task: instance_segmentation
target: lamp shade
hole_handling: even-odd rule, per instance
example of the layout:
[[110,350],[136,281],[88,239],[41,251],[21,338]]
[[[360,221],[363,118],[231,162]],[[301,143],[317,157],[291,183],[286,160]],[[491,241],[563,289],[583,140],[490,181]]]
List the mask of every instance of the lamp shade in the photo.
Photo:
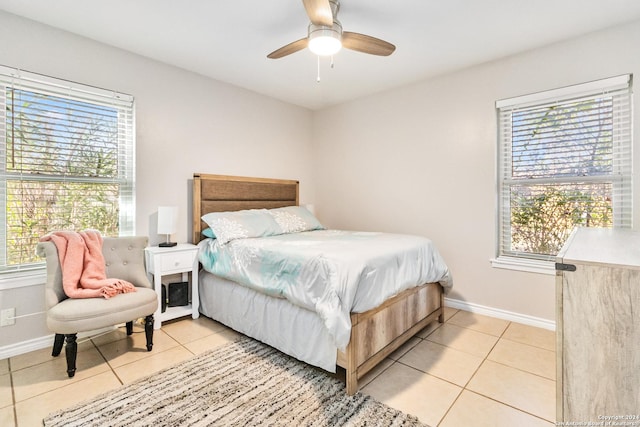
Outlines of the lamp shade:
[[162,206],[158,208],[157,234],[165,234],[167,235],[175,233],[177,230],[177,220],[178,210],[177,206]]

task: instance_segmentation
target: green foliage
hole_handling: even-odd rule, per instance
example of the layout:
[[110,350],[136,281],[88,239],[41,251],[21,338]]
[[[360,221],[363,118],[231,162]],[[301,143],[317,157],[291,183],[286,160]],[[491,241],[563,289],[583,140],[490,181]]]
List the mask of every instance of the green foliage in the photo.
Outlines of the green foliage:
[[7,216],[7,265],[13,265],[37,262],[41,261],[35,254],[35,247],[40,237],[52,231],[61,230],[72,230],[97,229],[104,235],[117,236],[119,215],[118,204],[118,184],[34,182],[8,181]]
[[610,197],[610,190],[606,185],[599,184],[595,185],[573,185],[569,188],[562,188],[558,186],[543,186],[535,188],[528,188],[529,191],[512,192],[511,230],[512,250],[537,254],[553,255],[557,254],[575,226],[594,227],[611,227],[613,223],[613,210]]

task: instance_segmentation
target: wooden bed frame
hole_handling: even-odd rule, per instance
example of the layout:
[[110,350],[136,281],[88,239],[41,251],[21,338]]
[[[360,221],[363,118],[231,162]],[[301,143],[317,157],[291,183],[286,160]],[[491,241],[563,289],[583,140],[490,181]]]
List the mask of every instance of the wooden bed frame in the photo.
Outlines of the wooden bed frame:
[[[437,283],[428,283],[405,291],[391,298],[378,307],[363,313],[351,313],[352,326],[350,341],[345,352],[338,351],[336,364],[346,370],[346,384],[347,394],[351,395],[357,392],[359,379],[428,324],[436,320],[442,323],[444,319],[444,295],[442,287]],[[202,215],[211,212],[236,211],[246,209],[272,208],[299,205],[299,182],[294,180],[271,179],[216,175],[196,173],[193,180],[193,242],[198,243],[202,238],[201,231],[207,226],[201,219]]]

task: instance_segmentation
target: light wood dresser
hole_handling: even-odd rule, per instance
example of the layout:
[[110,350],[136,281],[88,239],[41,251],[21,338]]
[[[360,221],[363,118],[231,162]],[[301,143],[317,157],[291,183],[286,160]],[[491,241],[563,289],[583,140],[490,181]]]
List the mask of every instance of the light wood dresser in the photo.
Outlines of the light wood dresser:
[[[582,422],[586,425],[629,425],[640,426],[640,232],[616,229],[576,228],[558,255],[556,266],[557,317],[556,321],[557,339],[557,422]],[[631,424],[612,424],[613,420]]]

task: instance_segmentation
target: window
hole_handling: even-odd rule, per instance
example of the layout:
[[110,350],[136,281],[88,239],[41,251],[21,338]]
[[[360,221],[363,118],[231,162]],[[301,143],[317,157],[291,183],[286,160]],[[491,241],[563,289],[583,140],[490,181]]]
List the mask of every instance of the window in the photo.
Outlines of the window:
[[526,265],[528,261],[552,261],[575,226],[594,227],[631,227],[632,216],[631,91],[631,76],[626,75],[521,97],[498,101],[499,151],[499,219],[498,258],[517,257]]
[[35,255],[35,247],[40,237],[50,231],[96,229],[109,236],[132,235],[134,231],[134,141],[133,98],[130,96],[0,66],[0,273],[28,270],[42,265],[42,260]]

